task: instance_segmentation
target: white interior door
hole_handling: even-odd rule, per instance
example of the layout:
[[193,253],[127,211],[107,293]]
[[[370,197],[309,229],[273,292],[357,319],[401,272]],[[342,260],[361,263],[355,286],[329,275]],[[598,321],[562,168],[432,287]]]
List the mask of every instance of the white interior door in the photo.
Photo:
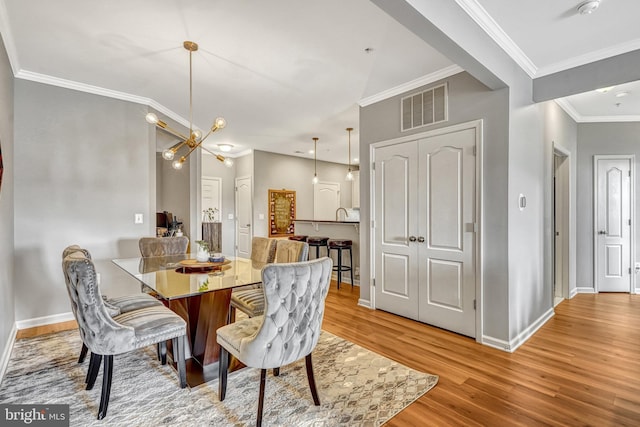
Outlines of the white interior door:
[[320,182],[314,185],[314,220],[336,220],[336,212],[340,205],[340,184],[331,182]]
[[202,195],[201,204],[203,210],[212,209],[218,209],[218,212],[216,216],[216,221],[221,221],[222,217],[221,195],[222,183],[222,179],[214,177],[202,177]]
[[415,140],[407,143],[378,148],[374,152],[374,209],[375,227],[374,231],[375,251],[375,307],[407,317],[415,320],[419,319],[418,275],[417,260],[418,247],[415,243],[417,231],[418,209],[417,196],[417,146]]
[[251,251],[252,229],[252,220],[253,216],[252,209],[252,178],[250,177],[236,178],[236,240],[237,244],[236,251],[236,256],[243,258],[250,258]]
[[596,234],[595,240],[596,266],[596,291],[601,292],[631,292],[631,192],[631,159],[627,158],[596,157],[595,159],[596,184],[595,199],[595,214]]
[[476,220],[475,197],[475,160],[476,128],[471,128],[427,138],[419,142],[419,216],[419,275],[421,279],[420,300],[420,321],[469,336],[475,337],[476,330],[474,301],[476,293],[475,272],[475,238]]

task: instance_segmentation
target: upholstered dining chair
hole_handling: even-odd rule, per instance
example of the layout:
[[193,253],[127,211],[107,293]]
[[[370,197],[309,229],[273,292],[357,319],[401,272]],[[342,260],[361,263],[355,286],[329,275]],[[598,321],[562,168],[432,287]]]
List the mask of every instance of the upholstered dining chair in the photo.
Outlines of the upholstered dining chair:
[[139,248],[142,257],[147,257],[171,255],[184,254],[187,252],[187,248],[190,240],[185,236],[177,236],[175,237],[144,237],[139,240]]
[[[234,310],[239,310],[251,317],[262,315],[264,311],[264,297],[262,289],[262,285],[257,285],[249,289],[245,288],[236,290],[232,293],[230,308],[231,312],[229,318],[230,321],[235,319],[235,314]],[[269,239],[275,247],[275,253],[273,259],[277,263],[299,262],[308,260],[308,255],[309,247],[306,242],[276,239]]]
[[173,343],[180,384],[182,388],[186,387],[186,371],[184,350],[186,329],[186,322],[180,317],[164,306],[156,306],[135,310],[112,317],[107,311],[98,286],[93,262],[79,250],[66,256],[63,261],[63,270],[73,313],[78,324],[81,338],[91,352],[90,372],[86,390],[93,389],[101,363],[103,366],[103,380],[101,397],[97,419],[102,419],[106,416],[111,388],[114,355],[121,354],[171,339]]
[[[103,297],[105,307],[107,311],[112,317],[135,310],[148,307],[159,306],[164,305],[155,298],[145,293],[138,293],[136,294],[127,295],[111,298]],[[71,254],[79,251],[84,254],[87,259],[92,259],[90,252],[86,249],[74,244],[65,248],[62,253],[62,259]],[[83,363],[88,350],[87,346],[83,343],[79,358],[77,363]],[[166,351],[164,351],[164,359],[162,349],[158,348],[158,355],[163,364],[166,363]]]
[[303,262],[266,265],[262,271],[262,282],[266,303],[264,315],[240,320],[217,329],[217,341],[220,345],[219,380],[219,400],[224,401],[226,392],[229,354],[233,355],[242,363],[248,367],[261,369],[257,419],[257,425],[261,426],[267,369],[274,369],[274,375],[283,366],[305,357],[307,378],[315,406],[320,405],[314,377],[311,354],[317,344],[321,330],[326,298],[332,272],[332,259],[326,257]]

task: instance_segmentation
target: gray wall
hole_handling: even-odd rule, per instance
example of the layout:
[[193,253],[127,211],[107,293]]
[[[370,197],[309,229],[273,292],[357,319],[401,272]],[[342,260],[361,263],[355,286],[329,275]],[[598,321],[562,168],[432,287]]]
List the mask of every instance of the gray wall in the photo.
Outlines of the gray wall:
[[[410,93],[402,94],[362,108],[360,112],[360,170],[361,224],[370,224],[370,144],[377,142],[479,119],[483,119],[484,162],[483,167],[483,224],[484,244],[483,248],[484,312],[485,333],[495,337],[506,337],[508,310],[507,243],[506,214],[508,143],[508,91],[504,89],[492,91],[465,72],[432,84],[437,85],[447,80],[449,95],[449,122],[400,133],[400,98]],[[360,260],[361,300],[370,300],[370,228],[362,226],[360,234],[361,255]],[[429,85],[411,92],[419,92],[433,85]]]
[[[183,231],[191,243],[199,239],[191,235],[190,200],[191,189],[190,182],[190,177],[191,161],[185,162],[182,169],[178,170],[173,169],[172,165],[172,161],[168,161],[162,158],[162,153],[156,153],[156,181],[159,187],[156,192],[161,196],[156,202],[156,208],[157,212],[162,212],[166,211],[172,214],[178,221],[183,223]],[[150,219],[155,227],[155,211]]]
[[[65,246],[76,243],[88,248],[92,253],[107,289],[113,289],[111,295],[131,289],[109,260],[116,257],[137,256],[139,252],[137,242],[139,238],[154,233],[154,221],[148,221],[155,212],[155,131],[144,120],[148,107],[122,101],[17,79],[15,89],[15,139],[21,143],[15,146],[15,277],[16,321],[71,311],[61,269],[60,253]],[[142,213],[147,220],[142,226],[134,224],[134,213]]]
[[[253,232],[255,236],[268,236],[269,231],[268,212],[268,189],[284,189],[296,191],[296,217],[300,219],[313,219],[313,202],[314,190],[312,181],[314,168],[314,160],[266,152],[257,150],[253,152],[254,164],[254,203],[253,207],[254,227]],[[317,161],[317,173],[320,181],[340,183],[341,197],[341,206],[350,208],[351,204],[352,183],[345,180],[347,165],[321,161]],[[264,217],[260,220],[261,213]]]
[[[578,127],[578,145],[577,178],[578,186],[577,209],[579,213],[577,220],[577,288],[594,288],[593,267],[594,259],[593,248],[593,156],[607,154],[632,154],[636,156],[636,175],[635,179],[636,191],[640,188],[640,176],[637,164],[640,159],[640,123],[580,123]],[[637,257],[639,256],[640,228],[637,221],[640,214],[640,197],[636,196],[635,217],[631,219],[636,223],[635,248]]]
[[[230,168],[226,166],[211,155],[203,153],[202,158],[202,177],[217,177],[222,179],[222,192],[221,196],[222,202],[222,210],[220,213],[220,219],[222,223],[222,253],[229,255],[234,255],[235,250],[235,173],[238,162],[234,162],[234,166]],[[232,219],[229,219],[229,215],[232,215]]]
[[14,98],[14,82],[13,73],[3,43],[0,43],[0,146],[2,153],[2,160],[4,171],[0,188],[0,240],[1,244],[0,249],[0,363],[10,337],[15,319],[14,270],[13,264],[14,256],[14,165],[13,157],[14,149],[14,114],[13,110]]

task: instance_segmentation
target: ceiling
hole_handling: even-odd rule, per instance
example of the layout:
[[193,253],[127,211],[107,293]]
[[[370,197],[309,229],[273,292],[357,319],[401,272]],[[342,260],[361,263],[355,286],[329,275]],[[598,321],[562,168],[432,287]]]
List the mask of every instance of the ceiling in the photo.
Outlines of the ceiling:
[[[145,103],[188,126],[189,112],[189,55],[181,43],[191,39],[201,47],[193,56],[193,121],[196,128],[208,129],[216,116],[225,116],[228,126],[207,139],[207,147],[217,152],[217,144],[233,144],[232,156],[254,149],[311,157],[312,137],[318,136],[318,159],[347,163],[347,127],[354,127],[351,150],[357,154],[359,101],[401,90],[459,71],[458,67],[367,0],[284,0],[258,1],[239,0],[109,1],[65,0],[0,0],[0,28],[16,76]],[[599,9],[591,15],[577,15],[578,0],[547,0],[523,2],[508,0],[457,0],[533,78],[640,48],[640,27],[634,21],[640,14],[640,3],[636,0],[603,0]],[[617,116],[637,118],[640,105],[640,86],[630,84],[604,94],[595,92],[565,98],[562,104],[578,121]],[[614,96],[621,91],[630,92],[624,97]]]

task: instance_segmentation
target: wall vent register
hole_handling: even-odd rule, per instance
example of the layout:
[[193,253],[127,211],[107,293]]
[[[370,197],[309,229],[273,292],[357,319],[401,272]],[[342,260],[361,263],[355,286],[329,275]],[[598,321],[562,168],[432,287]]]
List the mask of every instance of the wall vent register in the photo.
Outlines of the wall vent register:
[[401,131],[405,131],[437,123],[448,121],[448,94],[446,83],[422,92],[405,97],[401,99]]

